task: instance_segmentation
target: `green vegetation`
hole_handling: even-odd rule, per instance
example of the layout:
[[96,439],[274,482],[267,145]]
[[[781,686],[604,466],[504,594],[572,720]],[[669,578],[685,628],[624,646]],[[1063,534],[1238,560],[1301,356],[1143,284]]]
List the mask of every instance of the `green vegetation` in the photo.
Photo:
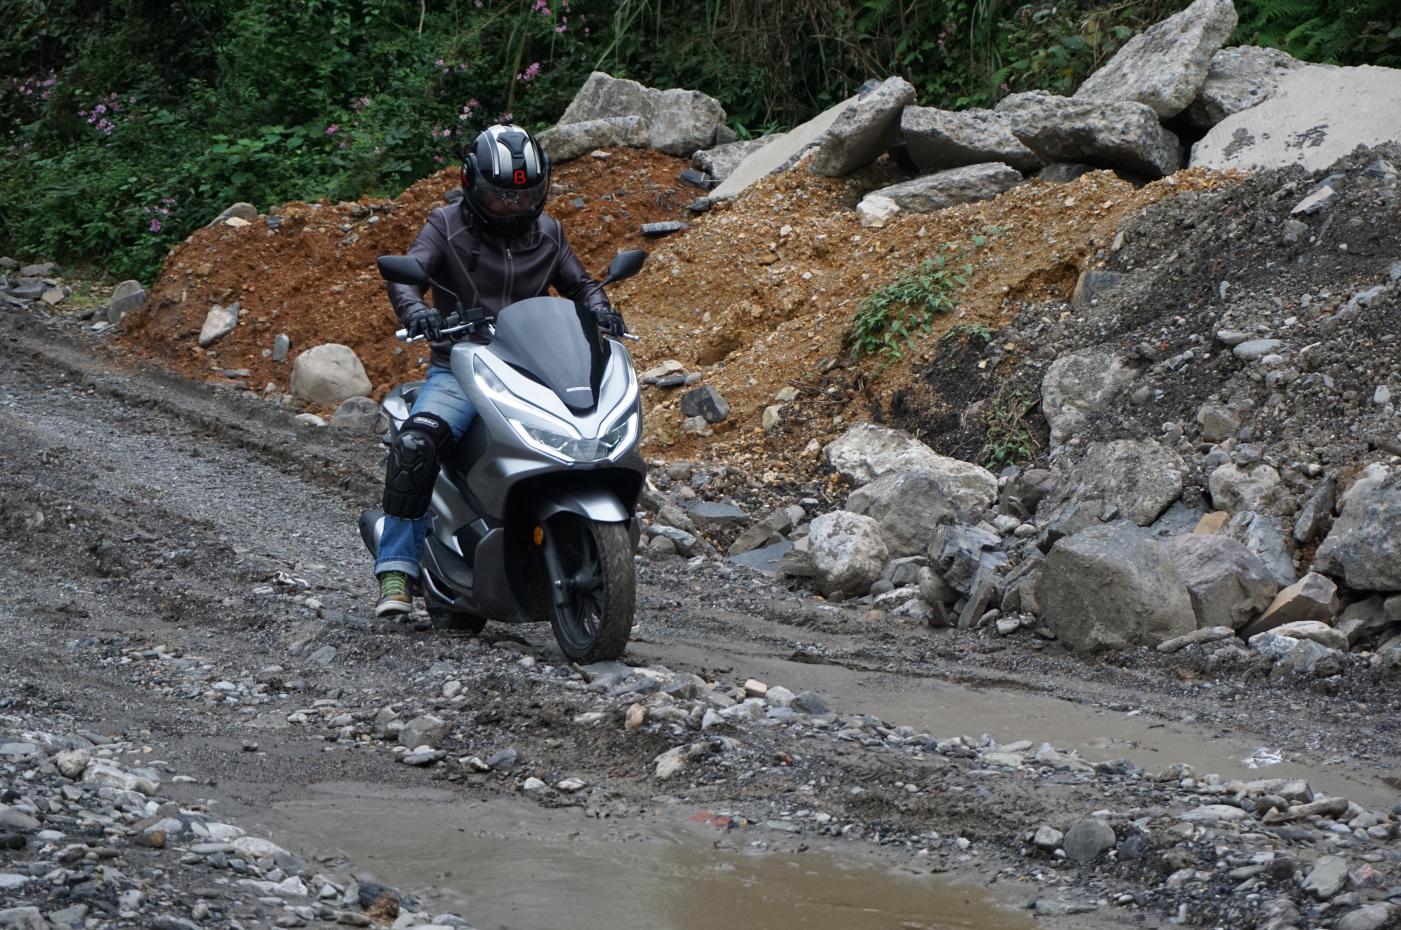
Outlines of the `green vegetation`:
[[[659,86],[696,87],[720,99],[741,136],[789,125],[850,94],[868,78],[900,74],[916,85],[922,103],[946,106],[984,105],[1011,91],[1033,88],[1068,91],[1142,26],[1184,7],[1186,0],[954,0],[689,0],[4,0],[0,51],[0,250],[101,267],[150,280],[169,247],[236,199],[265,208],[279,201],[394,193],[436,168],[456,163],[463,139],[506,112],[535,129],[553,122],[589,71],[597,68]],[[1237,0],[1243,16],[1238,40],[1271,43],[1316,60],[1396,64],[1401,56],[1401,16],[1392,0]]]
[[949,258],[957,259],[954,246],[947,246],[945,252],[924,261],[919,267],[862,299],[857,307],[850,336],[851,347],[854,358],[877,357],[887,366],[899,359],[908,345],[931,332],[937,316],[951,312],[957,305],[952,293],[965,284],[971,265],[951,266]]
[[984,402],[982,418],[985,426],[985,443],[977,456],[989,470],[996,470],[1009,465],[1019,464],[1031,460],[1039,444],[1025,418],[1040,400],[1036,397],[1028,397],[1004,383],[996,394]]

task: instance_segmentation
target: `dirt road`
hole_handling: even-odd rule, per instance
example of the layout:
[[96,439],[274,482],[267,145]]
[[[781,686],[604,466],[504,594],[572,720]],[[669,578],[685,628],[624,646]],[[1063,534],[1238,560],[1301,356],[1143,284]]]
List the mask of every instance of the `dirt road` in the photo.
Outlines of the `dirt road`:
[[[563,664],[546,627],[490,627],[480,642],[371,620],[369,567],[353,519],[377,495],[382,455],[373,439],[300,426],[266,402],[121,366],[68,331],[14,314],[0,318],[0,674],[0,711],[11,728],[68,725],[143,743],[172,770],[194,777],[167,787],[180,804],[199,804],[347,875],[366,870],[423,898],[429,914],[453,907],[481,927],[546,928],[565,910],[586,926],[690,928],[740,920],[753,927],[1026,927],[1030,901],[1041,921],[1078,927],[1156,925],[1170,916],[1208,925],[1256,926],[1268,901],[1299,898],[1294,870],[1235,874],[1266,852],[1310,864],[1319,845],[1312,833],[1173,833],[1176,812],[1225,796],[1231,779],[1305,778],[1315,791],[1388,813],[1397,799],[1398,733],[1375,722],[1396,715],[1398,698],[1358,679],[1311,687],[1273,683],[1245,668],[1211,672],[1190,658],[1138,654],[1092,666],[1040,640],[890,625],[742,570],[706,562],[641,563],[640,612],[629,663],[701,676],[705,683],[671,691],[623,676],[583,677]],[[702,731],[692,705],[753,678],[820,699],[802,714],[734,715]],[[1042,824],[1063,832],[1097,812],[1115,827],[1120,848],[1092,862],[1029,842]],[[400,765],[391,724],[429,714],[445,723],[433,765]],[[661,782],[655,758],[680,746],[683,771]],[[1165,861],[1198,873],[1171,885]],[[1389,831],[1373,844],[1394,860]],[[1201,859],[1169,856],[1197,843]]]

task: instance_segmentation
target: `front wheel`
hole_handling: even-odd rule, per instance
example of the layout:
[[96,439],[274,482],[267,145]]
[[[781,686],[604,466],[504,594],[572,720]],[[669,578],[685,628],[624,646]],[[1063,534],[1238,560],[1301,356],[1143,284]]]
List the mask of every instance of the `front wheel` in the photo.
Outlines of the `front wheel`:
[[615,659],[623,654],[629,638],[635,611],[636,588],[631,541],[625,524],[599,523],[569,512],[552,517],[544,528],[542,547],[551,596],[550,621],[560,648],[571,661],[588,662]]

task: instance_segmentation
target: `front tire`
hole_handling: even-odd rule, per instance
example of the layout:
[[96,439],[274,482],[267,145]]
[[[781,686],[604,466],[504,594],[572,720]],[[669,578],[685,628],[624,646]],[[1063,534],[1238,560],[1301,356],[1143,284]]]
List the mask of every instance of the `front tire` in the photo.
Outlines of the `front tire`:
[[631,541],[625,524],[599,523],[571,513],[559,514],[547,523],[544,543],[546,575],[551,589],[550,623],[562,651],[572,661],[587,663],[620,658],[628,642],[635,613],[636,585]]

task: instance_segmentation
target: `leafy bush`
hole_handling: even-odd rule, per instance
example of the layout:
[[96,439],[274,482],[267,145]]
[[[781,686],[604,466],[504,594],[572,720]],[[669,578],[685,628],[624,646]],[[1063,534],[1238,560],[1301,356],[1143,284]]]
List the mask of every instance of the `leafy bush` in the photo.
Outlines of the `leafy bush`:
[[949,267],[949,255],[941,254],[924,261],[920,267],[863,298],[858,304],[849,338],[854,358],[877,357],[888,365],[901,357],[906,346],[920,337],[931,333],[936,316],[950,312],[957,306],[952,294],[965,283],[970,266]]

